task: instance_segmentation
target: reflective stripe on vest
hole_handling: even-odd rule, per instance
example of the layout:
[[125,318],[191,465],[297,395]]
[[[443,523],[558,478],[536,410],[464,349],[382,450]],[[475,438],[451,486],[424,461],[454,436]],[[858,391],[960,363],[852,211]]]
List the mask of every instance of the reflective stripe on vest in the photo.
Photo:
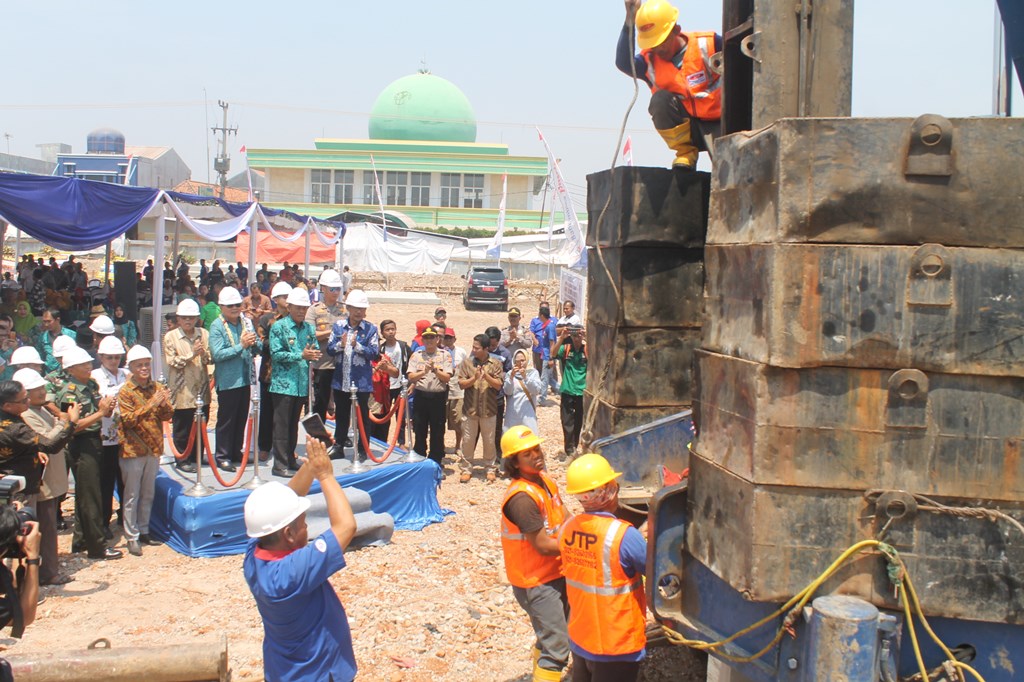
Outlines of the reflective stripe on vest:
[[518,478],[509,485],[502,503],[501,528],[501,540],[507,577],[510,583],[517,587],[530,588],[561,578],[561,556],[543,556],[535,549],[526,536],[504,513],[504,505],[515,495],[521,493],[528,495],[539,508],[544,524],[542,532],[557,537],[565,519],[565,511],[553,480],[541,472],[542,485]]

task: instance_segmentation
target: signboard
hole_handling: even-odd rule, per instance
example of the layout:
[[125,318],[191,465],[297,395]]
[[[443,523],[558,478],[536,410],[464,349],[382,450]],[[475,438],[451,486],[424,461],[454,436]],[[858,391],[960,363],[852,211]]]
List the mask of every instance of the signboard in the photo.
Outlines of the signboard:
[[[576,312],[585,323],[586,315],[587,276],[585,271],[574,270],[564,266],[560,268],[559,301],[562,305],[566,301],[572,301],[575,305]],[[556,318],[560,316],[561,311],[552,314]]]

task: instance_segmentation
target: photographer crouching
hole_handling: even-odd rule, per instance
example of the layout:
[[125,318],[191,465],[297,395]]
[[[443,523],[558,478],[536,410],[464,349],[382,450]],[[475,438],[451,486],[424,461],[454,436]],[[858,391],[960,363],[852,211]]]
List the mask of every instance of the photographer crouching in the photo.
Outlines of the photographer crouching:
[[[20,561],[20,565],[12,572],[6,561],[0,562],[0,628],[12,625],[11,636],[20,639],[25,628],[34,621],[38,601],[41,536],[38,525],[27,508],[16,509],[14,504],[4,504],[0,509],[0,559]],[[4,494],[0,486],[0,497]]]

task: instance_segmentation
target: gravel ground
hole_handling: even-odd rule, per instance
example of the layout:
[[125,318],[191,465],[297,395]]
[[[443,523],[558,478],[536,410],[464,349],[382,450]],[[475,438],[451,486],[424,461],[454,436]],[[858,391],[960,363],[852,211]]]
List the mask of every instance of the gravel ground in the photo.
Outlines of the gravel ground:
[[[460,484],[456,476],[447,477],[438,494],[440,505],[456,513],[420,532],[396,532],[391,545],[354,550],[347,555],[348,567],[331,579],[349,615],[362,680],[530,680],[532,633],[505,580],[498,537],[498,509],[506,484],[485,482],[480,471],[469,483]],[[41,588],[46,599],[22,641],[0,639],[0,645],[11,655],[82,649],[100,636],[109,639],[113,647],[176,646],[186,655],[190,644],[227,638],[233,679],[262,680],[261,623],[241,572],[241,556],[206,559],[190,559],[165,547],[145,548],[143,558],[129,556],[114,562],[89,562],[80,555],[68,556],[70,533],[60,535],[63,569],[76,577],[66,586]],[[689,652],[658,650],[653,653],[644,680],[704,680],[704,660]],[[458,331],[460,345],[468,346],[473,334],[506,321],[503,311],[465,312],[458,298],[445,299],[449,325]],[[555,457],[561,442],[557,403],[540,409],[539,422],[552,475],[564,487],[564,464]],[[433,310],[399,305],[370,309],[370,320],[396,319],[403,340],[412,337],[415,319],[432,318]],[[528,318],[536,307],[538,288],[532,284],[528,292],[512,298]],[[123,541],[118,534],[114,545],[123,549]]]

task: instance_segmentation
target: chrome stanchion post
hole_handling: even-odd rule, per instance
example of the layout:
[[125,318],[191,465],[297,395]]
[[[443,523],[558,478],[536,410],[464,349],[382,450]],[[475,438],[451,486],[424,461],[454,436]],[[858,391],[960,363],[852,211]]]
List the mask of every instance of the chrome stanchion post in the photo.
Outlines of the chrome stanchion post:
[[353,444],[353,458],[349,473],[363,473],[369,471],[370,467],[363,461],[362,463],[359,458],[360,435],[357,426],[357,414],[358,406],[356,384],[352,382],[349,389],[350,397],[350,422],[347,436]]
[[406,444],[407,454],[400,461],[404,463],[418,463],[426,458],[414,452],[414,433],[412,427],[412,421],[409,414],[409,405],[408,400],[410,392],[409,383],[405,375],[401,379],[401,399],[405,401],[402,419],[403,423],[399,424],[399,428],[406,429]]
[[212,495],[214,491],[203,484],[202,479],[203,432],[205,428],[203,410],[204,404],[200,392],[196,398],[195,427],[196,475],[196,480],[193,486],[187,490],[182,494],[193,497],[203,497]]
[[[175,459],[174,455],[166,453],[160,455],[159,461],[159,465],[162,466],[171,464],[175,463]],[[166,388],[166,381],[165,376],[161,373],[157,381],[162,387]]]
[[253,469],[253,475],[250,481],[243,487],[254,490],[268,481],[260,477],[259,464],[259,450],[258,445],[259,421],[261,412],[260,407],[260,398],[259,387],[258,384],[253,387],[253,395],[250,406],[251,430],[251,446]]

